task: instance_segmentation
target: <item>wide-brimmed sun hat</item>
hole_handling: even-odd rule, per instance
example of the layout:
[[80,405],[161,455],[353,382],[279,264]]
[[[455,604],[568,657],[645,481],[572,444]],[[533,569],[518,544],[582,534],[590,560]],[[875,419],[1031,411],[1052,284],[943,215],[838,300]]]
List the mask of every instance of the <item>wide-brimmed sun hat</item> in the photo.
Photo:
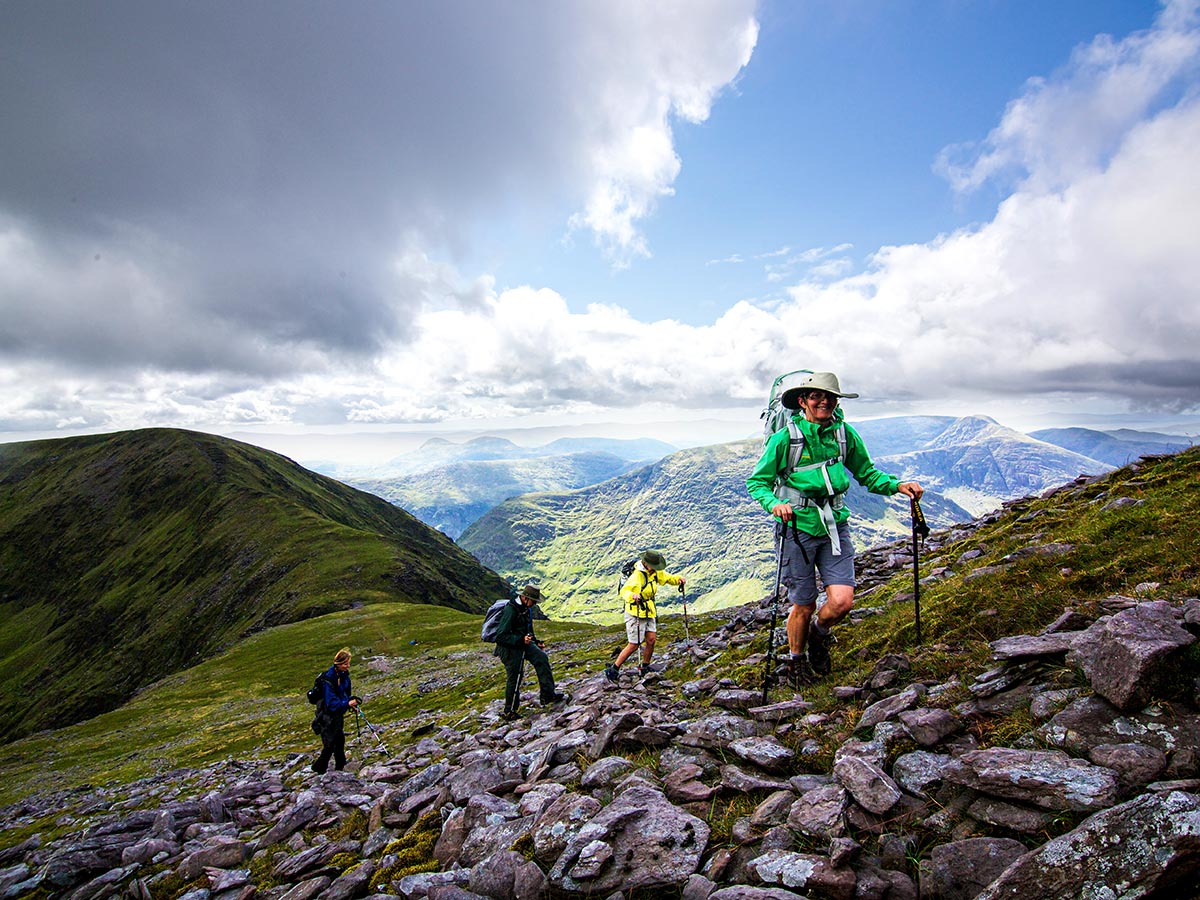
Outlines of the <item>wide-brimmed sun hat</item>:
[[540,590],[536,585],[528,584],[522,588],[521,597],[531,599],[538,603],[542,598]]
[[791,409],[798,409],[800,396],[808,391],[819,390],[827,392],[840,398],[859,398],[859,393],[842,392],[838,378],[833,372],[813,372],[804,377],[799,384],[784,391],[781,397],[781,401],[784,406]]
[[653,550],[646,550],[641,557],[641,562],[645,565],[657,570],[661,570],[665,568],[665,559],[661,553]]

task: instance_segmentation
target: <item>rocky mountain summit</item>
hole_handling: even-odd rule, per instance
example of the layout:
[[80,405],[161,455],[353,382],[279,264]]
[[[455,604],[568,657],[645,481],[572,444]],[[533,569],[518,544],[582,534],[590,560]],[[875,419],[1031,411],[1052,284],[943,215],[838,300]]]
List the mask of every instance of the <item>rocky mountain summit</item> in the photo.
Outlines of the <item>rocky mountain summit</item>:
[[[1189,662],[1200,633],[1200,598],[1160,595],[1159,585],[1147,581],[1130,592],[1068,603],[1050,626],[990,640],[987,664],[934,680],[916,676],[926,655],[954,652],[938,644],[877,656],[851,681],[838,680],[848,640],[835,650],[831,706],[776,683],[764,704],[761,682],[773,598],[712,614],[712,630],[665,646],[656,672],[612,686],[596,670],[560,680],[574,696],[564,707],[529,708],[515,724],[502,721],[499,701],[450,725],[408,723],[402,749],[387,751],[402,726],[359,735],[351,771],[314,776],[304,755],[170,771],[134,784],[34,797],[0,811],[5,834],[60,810],[59,834],[0,849],[0,897],[163,898],[218,900],[390,897],[454,900],[551,897],[865,900],[1119,897],[1161,899],[1200,896],[1200,690]],[[1072,546],[1033,530],[1020,547],[985,565],[975,550],[933,567],[921,583],[979,579],[1027,560],[1069,560]],[[903,542],[861,554],[859,624],[913,598],[875,587],[913,563]],[[924,551],[933,556],[989,524],[1039,520],[1040,511],[1017,501],[1001,514],[933,534]],[[1091,504],[1134,509],[1140,500],[1095,489],[1093,478],[1054,491],[1064,500],[1087,491]],[[773,646],[784,642],[781,617]]]

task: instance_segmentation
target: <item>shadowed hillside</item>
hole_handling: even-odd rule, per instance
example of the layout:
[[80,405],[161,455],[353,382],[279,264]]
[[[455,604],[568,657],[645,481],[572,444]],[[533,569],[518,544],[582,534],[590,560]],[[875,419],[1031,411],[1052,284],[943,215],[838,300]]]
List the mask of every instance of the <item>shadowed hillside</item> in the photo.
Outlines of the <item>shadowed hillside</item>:
[[305,470],[283,456],[222,438],[179,430],[150,430],[0,446],[0,710],[0,736],[7,740],[44,728],[74,722],[120,705],[146,684],[208,657],[259,629],[373,602],[427,603],[478,612],[507,588],[500,579],[442,535],[380,499]]

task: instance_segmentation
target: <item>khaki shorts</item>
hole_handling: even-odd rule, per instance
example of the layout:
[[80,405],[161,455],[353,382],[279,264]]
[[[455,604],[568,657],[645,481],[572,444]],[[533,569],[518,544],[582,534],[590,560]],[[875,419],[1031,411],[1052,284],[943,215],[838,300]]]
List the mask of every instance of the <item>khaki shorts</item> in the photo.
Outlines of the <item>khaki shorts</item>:
[[627,638],[629,643],[639,644],[644,640],[646,633],[656,633],[656,618],[643,618],[635,617],[627,612],[624,614]]

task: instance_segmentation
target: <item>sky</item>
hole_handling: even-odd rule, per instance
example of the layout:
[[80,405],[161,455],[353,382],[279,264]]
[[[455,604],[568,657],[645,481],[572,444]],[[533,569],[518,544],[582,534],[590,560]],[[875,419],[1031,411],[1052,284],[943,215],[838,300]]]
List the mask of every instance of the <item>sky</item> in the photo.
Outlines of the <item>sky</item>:
[[848,415],[984,414],[1021,427],[1105,415],[1195,433],[1200,424],[1200,0],[788,0],[563,0],[400,2],[7,0],[0,8],[0,433],[6,441],[164,425],[238,434],[418,431],[627,422],[651,434],[674,423],[725,421],[732,437],[753,432],[773,376],[797,368],[835,371],[860,399],[846,402]]

